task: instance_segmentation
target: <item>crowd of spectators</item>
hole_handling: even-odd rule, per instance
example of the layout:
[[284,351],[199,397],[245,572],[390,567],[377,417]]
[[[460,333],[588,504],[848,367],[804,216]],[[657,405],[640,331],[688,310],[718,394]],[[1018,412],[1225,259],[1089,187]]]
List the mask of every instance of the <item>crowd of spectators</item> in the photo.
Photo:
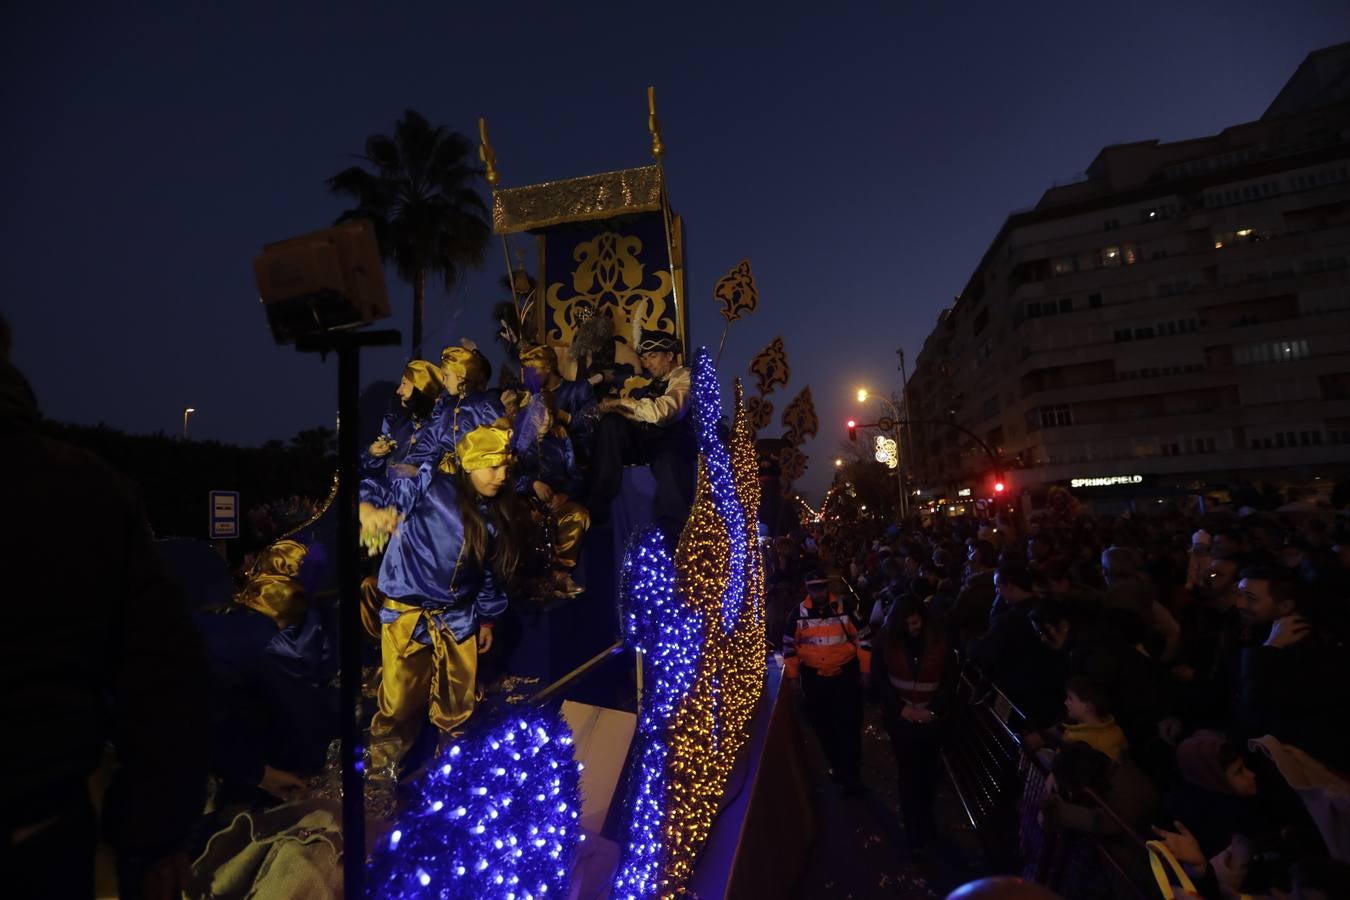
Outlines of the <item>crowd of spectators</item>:
[[[1022,748],[1051,773],[1040,819],[1044,827],[1093,832],[1126,872],[1152,881],[1142,840],[1161,840],[1190,871],[1202,895],[1258,894],[1324,885],[1330,896],[1350,896],[1350,732],[1343,720],[1350,683],[1350,529],[1323,516],[1190,517],[1176,513],[1022,523],[957,519],[871,536],[853,529],[815,535],[812,548],[782,541],[769,552],[770,622],[791,598],[798,568],[832,569],[849,579],[848,601],[873,648],[921,616],[957,654],[963,671],[985,690],[998,688],[1020,713]],[[905,718],[887,717],[900,766],[901,790],[929,766],[905,768]],[[871,681],[903,683],[876,668]]]

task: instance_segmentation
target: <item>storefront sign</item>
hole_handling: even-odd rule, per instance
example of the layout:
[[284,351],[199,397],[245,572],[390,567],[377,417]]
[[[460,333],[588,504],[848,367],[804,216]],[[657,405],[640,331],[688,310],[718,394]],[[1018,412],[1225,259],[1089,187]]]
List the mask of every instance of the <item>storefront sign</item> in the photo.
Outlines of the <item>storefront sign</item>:
[[963,488],[958,490],[958,497],[969,497],[972,492],[970,488]]
[[1130,475],[1073,478],[1070,482],[1071,488],[1086,488],[1105,487],[1121,485],[1141,484],[1144,480],[1144,476],[1136,474]]

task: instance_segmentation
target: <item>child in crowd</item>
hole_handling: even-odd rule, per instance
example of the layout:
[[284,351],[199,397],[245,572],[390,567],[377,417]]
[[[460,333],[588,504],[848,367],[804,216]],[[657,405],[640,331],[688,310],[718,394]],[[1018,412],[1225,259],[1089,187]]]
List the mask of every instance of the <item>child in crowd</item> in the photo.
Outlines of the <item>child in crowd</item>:
[[1127,750],[1126,736],[1113,717],[1109,694],[1103,686],[1081,675],[1075,675],[1067,679],[1065,709],[1069,721],[1058,727],[1042,732],[1033,732],[1023,736],[1023,742],[1028,750],[1035,751],[1044,748],[1057,748],[1065,743],[1080,742],[1088,745],[1107,756],[1112,762],[1122,762]]

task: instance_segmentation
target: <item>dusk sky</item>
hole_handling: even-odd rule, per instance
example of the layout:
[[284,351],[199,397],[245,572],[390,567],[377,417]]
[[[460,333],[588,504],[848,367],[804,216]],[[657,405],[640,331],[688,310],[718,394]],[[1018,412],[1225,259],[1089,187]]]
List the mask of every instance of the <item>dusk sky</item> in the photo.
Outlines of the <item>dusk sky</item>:
[[[794,375],[777,408],[808,383],[817,402],[823,434],[804,448],[813,461],[803,484],[814,503],[827,483],[856,387],[899,388],[895,348],[904,347],[910,366],[937,315],[963,286],[1008,212],[1033,205],[1048,186],[1079,174],[1105,144],[1146,139],[1183,140],[1257,118],[1309,51],[1350,39],[1350,7],[1342,0],[1292,2],[944,3],[913,0],[883,4],[459,3],[161,4],[162,13],[134,12],[140,4],[13,4],[0,19],[5,113],[3,259],[8,276],[2,305],[15,330],[14,360],[31,380],[47,417],[143,432],[180,430],[183,406],[194,405],[193,436],[252,445],[334,420],[335,365],[272,343],[253,283],[251,262],[263,243],[329,225],[344,205],[323,186],[375,131],[387,131],[406,107],[471,136],[479,115],[488,117],[504,185],[525,184],[648,163],[645,87],[656,85],[672,203],[686,221],[693,341],[716,346],[721,324],[711,285],[743,256],[751,259],[761,292],[761,309],[732,328],[722,368],[729,380],[776,334],[784,335]],[[483,270],[428,299],[427,331],[433,346],[472,336],[500,363],[489,313],[504,266],[496,242]],[[397,378],[406,351],[384,350],[363,357],[364,379]],[[410,289],[391,273],[392,321],[407,337]]]

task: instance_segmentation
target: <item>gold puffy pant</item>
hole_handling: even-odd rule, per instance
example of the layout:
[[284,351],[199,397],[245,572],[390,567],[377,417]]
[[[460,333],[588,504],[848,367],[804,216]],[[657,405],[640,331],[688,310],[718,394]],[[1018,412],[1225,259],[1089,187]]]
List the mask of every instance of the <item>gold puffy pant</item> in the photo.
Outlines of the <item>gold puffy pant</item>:
[[581,552],[583,539],[590,524],[590,514],[586,507],[575,501],[569,500],[556,508],[553,513],[556,525],[555,564],[570,569],[575,568]]
[[478,659],[476,634],[456,643],[452,634],[428,622],[428,630],[432,643],[428,645],[413,640],[413,633],[423,614],[421,607],[386,598],[384,608],[400,612],[399,619],[381,626],[381,641],[383,674],[378,693],[378,708],[372,720],[370,740],[372,763],[376,770],[399,761],[415,741],[426,719],[442,731],[453,731],[471,716],[476,702],[476,674]]
[[380,618],[380,612],[386,599],[378,588],[378,578],[374,576],[369,576],[360,583],[361,595],[360,612],[363,629],[370,639],[376,642],[381,641],[382,625]]

